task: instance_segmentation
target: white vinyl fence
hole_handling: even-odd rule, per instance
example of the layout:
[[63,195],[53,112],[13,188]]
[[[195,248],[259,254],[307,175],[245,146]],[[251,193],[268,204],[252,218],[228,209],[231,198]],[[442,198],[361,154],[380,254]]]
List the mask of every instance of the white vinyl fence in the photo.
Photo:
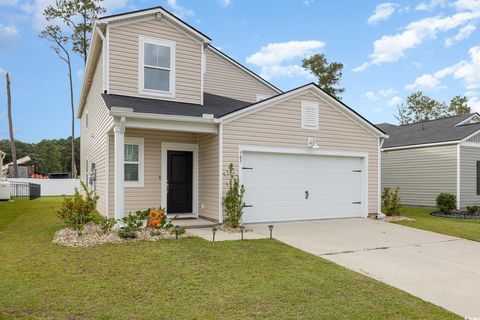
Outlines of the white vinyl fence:
[[43,179],[21,178],[9,178],[8,181],[23,182],[29,183],[33,183],[41,185],[41,196],[54,196],[69,195],[73,195],[76,187],[80,190],[80,179]]

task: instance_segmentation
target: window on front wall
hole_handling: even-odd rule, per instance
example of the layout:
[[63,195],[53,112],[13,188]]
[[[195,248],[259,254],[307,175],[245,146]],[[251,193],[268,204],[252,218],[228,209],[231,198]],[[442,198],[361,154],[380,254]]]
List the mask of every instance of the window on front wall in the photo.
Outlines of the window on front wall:
[[140,73],[141,79],[140,92],[146,94],[173,95],[174,91],[174,71],[175,43],[170,41],[140,37]]
[[126,142],[124,146],[124,180],[127,187],[143,186],[143,139],[135,138],[126,138]]

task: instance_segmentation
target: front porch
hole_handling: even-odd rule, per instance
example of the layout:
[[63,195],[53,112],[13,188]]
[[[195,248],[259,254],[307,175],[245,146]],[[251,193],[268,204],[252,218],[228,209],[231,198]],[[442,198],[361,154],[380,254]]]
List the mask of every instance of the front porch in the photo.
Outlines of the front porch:
[[122,117],[115,117],[115,124],[108,137],[109,151],[108,203],[105,214],[118,220],[135,211],[156,207],[166,208],[169,217],[177,217],[175,224],[186,227],[214,226],[221,218],[219,214],[221,205],[219,191],[219,141],[216,123],[208,122],[208,126],[203,122],[201,126],[180,124],[176,126],[170,121],[144,121]]

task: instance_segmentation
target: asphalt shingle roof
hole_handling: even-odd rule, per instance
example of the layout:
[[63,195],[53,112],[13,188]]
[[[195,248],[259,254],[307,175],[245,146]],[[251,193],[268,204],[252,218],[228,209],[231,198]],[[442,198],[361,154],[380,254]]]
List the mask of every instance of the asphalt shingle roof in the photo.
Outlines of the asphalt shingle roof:
[[386,123],[378,124],[376,126],[388,134],[389,138],[384,141],[383,148],[389,148],[414,145],[434,143],[462,140],[476,131],[480,130],[480,123],[467,124],[456,126],[459,123],[473,115],[472,113],[468,115],[464,115],[440,119],[421,122],[399,126]]
[[101,94],[104,100],[106,105],[109,109],[115,107],[132,108],[134,112],[141,113],[145,113],[171,115],[201,117],[205,114],[212,114],[217,118],[244,108],[252,104],[251,102],[247,102],[204,92],[204,105],[171,101],[146,98],[128,96],[112,94]]

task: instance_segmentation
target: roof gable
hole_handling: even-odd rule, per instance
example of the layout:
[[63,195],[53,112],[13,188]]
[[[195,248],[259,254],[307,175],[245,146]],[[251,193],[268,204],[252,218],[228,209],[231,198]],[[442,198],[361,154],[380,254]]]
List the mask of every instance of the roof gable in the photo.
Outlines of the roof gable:
[[335,107],[341,112],[352,120],[358,123],[374,135],[381,137],[388,137],[384,132],[355,111],[342,102],[330,95],[314,83],[310,83],[305,85],[277,95],[253,104],[240,110],[236,111],[224,116],[221,118],[223,122],[229,122],[275,105],[278,103],[299,95],[307,91],[310,91],[322,100]]

